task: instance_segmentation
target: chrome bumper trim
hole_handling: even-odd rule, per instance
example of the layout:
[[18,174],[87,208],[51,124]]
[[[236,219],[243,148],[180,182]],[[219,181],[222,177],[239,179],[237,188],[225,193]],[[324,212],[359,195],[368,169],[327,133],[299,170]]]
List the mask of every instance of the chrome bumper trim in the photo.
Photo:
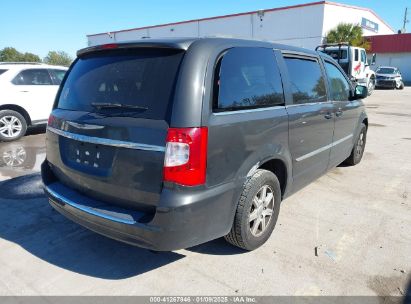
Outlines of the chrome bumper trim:
[[164,152],[166,147],[162,146],[144,144],[126,141],[116,140],[104,138],[90,136],[73,133],[66,131],[61,130],[48,126],[47,130],[55,134],[71,139],[83,142],[88,142],[88,143],[104,145],[131,149],[151,151],[160,152]]
[[[136,221],[132,220],[123,219],[111,216],[107,214],[99,212],[91,208],[80,205],[74,202],[68,198],[62,196],[53,190],[46,186],[45,185],[45,190],[53,197],[57,200],[62,202],[74,208],[95,216],[103,218],[112,221],[124,224],[132,225],[136,223]],[[53,200],[52,197],[51,200]]]

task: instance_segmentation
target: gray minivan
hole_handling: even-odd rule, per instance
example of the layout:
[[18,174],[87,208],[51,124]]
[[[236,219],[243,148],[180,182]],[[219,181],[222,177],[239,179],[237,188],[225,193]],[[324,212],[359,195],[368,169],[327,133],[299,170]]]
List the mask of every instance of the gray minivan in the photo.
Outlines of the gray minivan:
[[50,204],[66,217],[96,232],[127,243],[155,250],[166,251],[189,247],[224,236],[231,243],[247,250],[252,250],[262,245],[270,236],[278,218],[281,201],[343,162],[352,166],[360,162],[365,146],[368,121],[361,98],[367,97],[367,88],[359,86],[354,87],[336,62],[325,54],[304,49],[265,42],[223,38],[143,40],[133,42],[102,45],[79,50],[77,58],[66,75],[56,99],[47,127],[47,158],[42,167],[42,176]]

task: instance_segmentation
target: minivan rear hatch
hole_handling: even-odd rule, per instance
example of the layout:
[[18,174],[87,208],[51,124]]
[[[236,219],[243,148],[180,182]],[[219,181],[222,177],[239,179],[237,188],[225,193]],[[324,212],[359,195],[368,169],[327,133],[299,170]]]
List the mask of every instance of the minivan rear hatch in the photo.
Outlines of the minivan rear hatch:
[[184,54],[183,50],[164,48],[146,48],[114,49],[102,50],[80,54],[67,75],[57,96],[55,107],[49,120],[47,158],[54,174],[62,184],[90,197],[117,205],[140,209],[153,207],[157,205],[162,187],[164,156],[167,132],[169,125],[176,81]]

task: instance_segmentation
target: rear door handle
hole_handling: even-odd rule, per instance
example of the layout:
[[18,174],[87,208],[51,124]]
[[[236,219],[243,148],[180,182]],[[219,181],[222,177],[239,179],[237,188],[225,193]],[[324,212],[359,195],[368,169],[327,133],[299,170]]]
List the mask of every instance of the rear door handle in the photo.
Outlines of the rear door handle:
[[342,108],[338,108],[338,109],[335,113],[336,117],[341,117],[343,114]]

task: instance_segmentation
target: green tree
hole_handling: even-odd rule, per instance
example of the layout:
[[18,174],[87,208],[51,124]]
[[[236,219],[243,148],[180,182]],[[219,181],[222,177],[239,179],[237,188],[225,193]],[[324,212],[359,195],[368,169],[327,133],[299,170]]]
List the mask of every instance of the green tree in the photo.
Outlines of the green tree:
[[41,62],[41,60],[39,56],[31,53],[25,52],[27,53],[22,54],[22,61],[25,62]]
[[0,61],[3,62],[20,62],[22,58],[22,54],[15,49],[16,48],[8,47],[4,47],[0,52]]
[[24,53],[24,54],[16,50],[15,48],[11,47],[6,47],[1,50],[0,51],[0,62],[41,62],[41,59],[37,55],[30,53]]
[[346,23],[340,23],[333,29],[328,32],[326,38],[327,43],[337,43],[348,42],[351,46],[362,47],[369,50],[369,42],[364,39],[361,26],[356,24]]
[[66,52],[62,51],[50,51],[47,56],[43,59],[43,62],[48,63],[46,64],[65,66],[69,66],[72,62],[73,60]]

